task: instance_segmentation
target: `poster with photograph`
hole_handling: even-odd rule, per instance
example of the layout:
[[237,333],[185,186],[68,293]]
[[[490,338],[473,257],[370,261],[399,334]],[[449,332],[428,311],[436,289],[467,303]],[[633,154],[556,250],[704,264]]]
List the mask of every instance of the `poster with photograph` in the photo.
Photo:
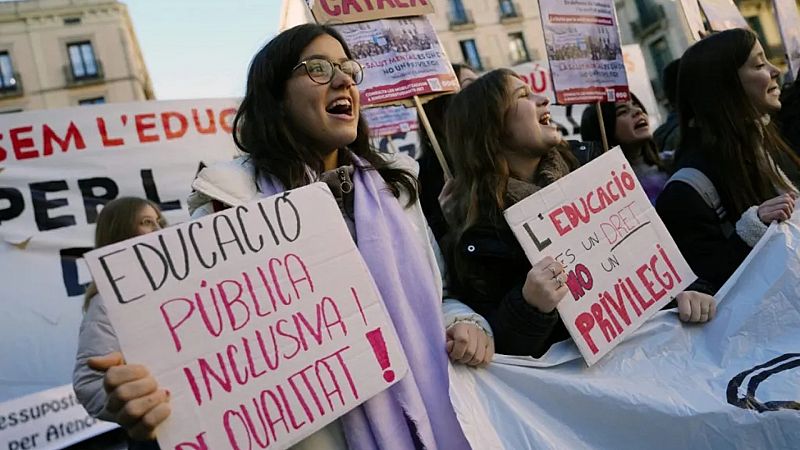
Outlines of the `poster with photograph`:
[[389,106],[383,107],[369,108],[361,111],[369,127],[369,133],[371,137],[379,137],[393,135],[399,132],[408,132],[418,130],[419,126],[416,109],[402,106]]
[[629,98],[628,85],[622,53],[616,15],[613,0],[542,0],[540,6],[546,49],[550,63],[557,104],[568,104],[625,101]]
[[364,81],[359,85],[362,105],[371,105],[397,102],[414,96],[456,91],[459,87],[457,78],[432,25],[426,17],[412,17],[399,19],[389,19],[334,26],[344,38],[355,57],[365,68]]

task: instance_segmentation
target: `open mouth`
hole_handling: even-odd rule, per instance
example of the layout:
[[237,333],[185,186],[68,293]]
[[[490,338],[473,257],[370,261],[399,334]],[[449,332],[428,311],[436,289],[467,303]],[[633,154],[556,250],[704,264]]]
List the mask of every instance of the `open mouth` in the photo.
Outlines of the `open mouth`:
[[634,127],[636,130],[648,127],[649,125],[647,119],[642,118],[635,123]]
[[551,114],[549,113],[545,113],[540,117],[539,122],[541,124],[546,126],[550,126],[551,124]]
[[336,115],[341,115],[352,116],[353,111],[352,100],[348,98],[343,97],[335,100],[330,103],[326,106],[326,112]]

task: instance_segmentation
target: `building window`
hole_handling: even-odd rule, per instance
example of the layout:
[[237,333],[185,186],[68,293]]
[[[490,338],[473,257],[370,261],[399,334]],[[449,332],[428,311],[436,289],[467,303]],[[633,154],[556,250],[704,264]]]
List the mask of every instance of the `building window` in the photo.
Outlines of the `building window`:
[[97,64],[91,42],[85,41],[81,42],[68,44],[68,51],[73,78],[77,80],[81,79],[98,77],[99,73]]
[[509,18],[518,17],[518,13],[516,9],[515,4],[510,0],[499,0],[499,4],[500,14],[501,18]]
[[[664,69],[674,58],[666,39],[662,37],[656,40],[649,46],[651,55],[657,74],[663,74]],[[663,86],[661,86],[660,79],[658,78],[652,81],[656,95],[660,97],[663,95]]]
[[459,41],[463,58],[471,67],[479,71],[483,71],[483,66],[474,39]]
[[105,97],[101,96],[97,97],[90,98],[84,99],[82,99],[78,101],[79,105],[103,104],[106,103],[105,98]]
[[461,0],[449,0],[450,6],[451,18],[451,22],[463,23],[467,23],[469,19],[467,13]]
[[6,51],[0,51],[0,91],[11,91],[17,89],[17,80],[13,71],[13,65],[9,53]]
[[517,32],[508,34],[509,40],[509,48],[511,63],[515,65],[521,63],[530,61],[530,57],[528,52],[523,33],[521,32]]

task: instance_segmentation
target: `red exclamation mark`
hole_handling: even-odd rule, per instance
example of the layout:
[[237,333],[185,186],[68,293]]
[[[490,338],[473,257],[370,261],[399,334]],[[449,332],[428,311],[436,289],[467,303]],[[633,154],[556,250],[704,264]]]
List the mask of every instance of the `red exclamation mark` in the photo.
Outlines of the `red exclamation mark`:
[[390,383],[395,379],[395,375],[394,371],[390,369],[390,362],[386,344],[382,335],[380,328],[367,332],[366,337],[372,347],[373,351],[380,366],[384,370],[383,375],[384,380]]

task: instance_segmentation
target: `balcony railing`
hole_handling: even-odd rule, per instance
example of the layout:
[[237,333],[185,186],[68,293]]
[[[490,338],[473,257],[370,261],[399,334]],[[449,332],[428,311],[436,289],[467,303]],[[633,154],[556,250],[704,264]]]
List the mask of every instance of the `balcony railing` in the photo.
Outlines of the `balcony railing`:
[[498,6],[498,12],[500,19],[501,23],[505,23],[514,22],[520,21],[523,17],[520,6],[515,2],[511,0],[500,0]]
[[448,16],[449,26],[451,30],[467,29],[476,27],[473,16],[470,10],[461,8],[462,9],[454,9],[448,12]]
[[95,59],[95,71],[92,73],[86,73],[82,75],[77,75],[71,64],[67,64],[63,66],[63,70],[67,86],[78,86],[99,83],[103,81],[105,77],[104,71],[102,63],[99,59]]
[[21,77],[18,72],[13,72],[11,77],[7,83],[3,83],[0,87],[0,98],[6,98],[22,96],[24,94]]

